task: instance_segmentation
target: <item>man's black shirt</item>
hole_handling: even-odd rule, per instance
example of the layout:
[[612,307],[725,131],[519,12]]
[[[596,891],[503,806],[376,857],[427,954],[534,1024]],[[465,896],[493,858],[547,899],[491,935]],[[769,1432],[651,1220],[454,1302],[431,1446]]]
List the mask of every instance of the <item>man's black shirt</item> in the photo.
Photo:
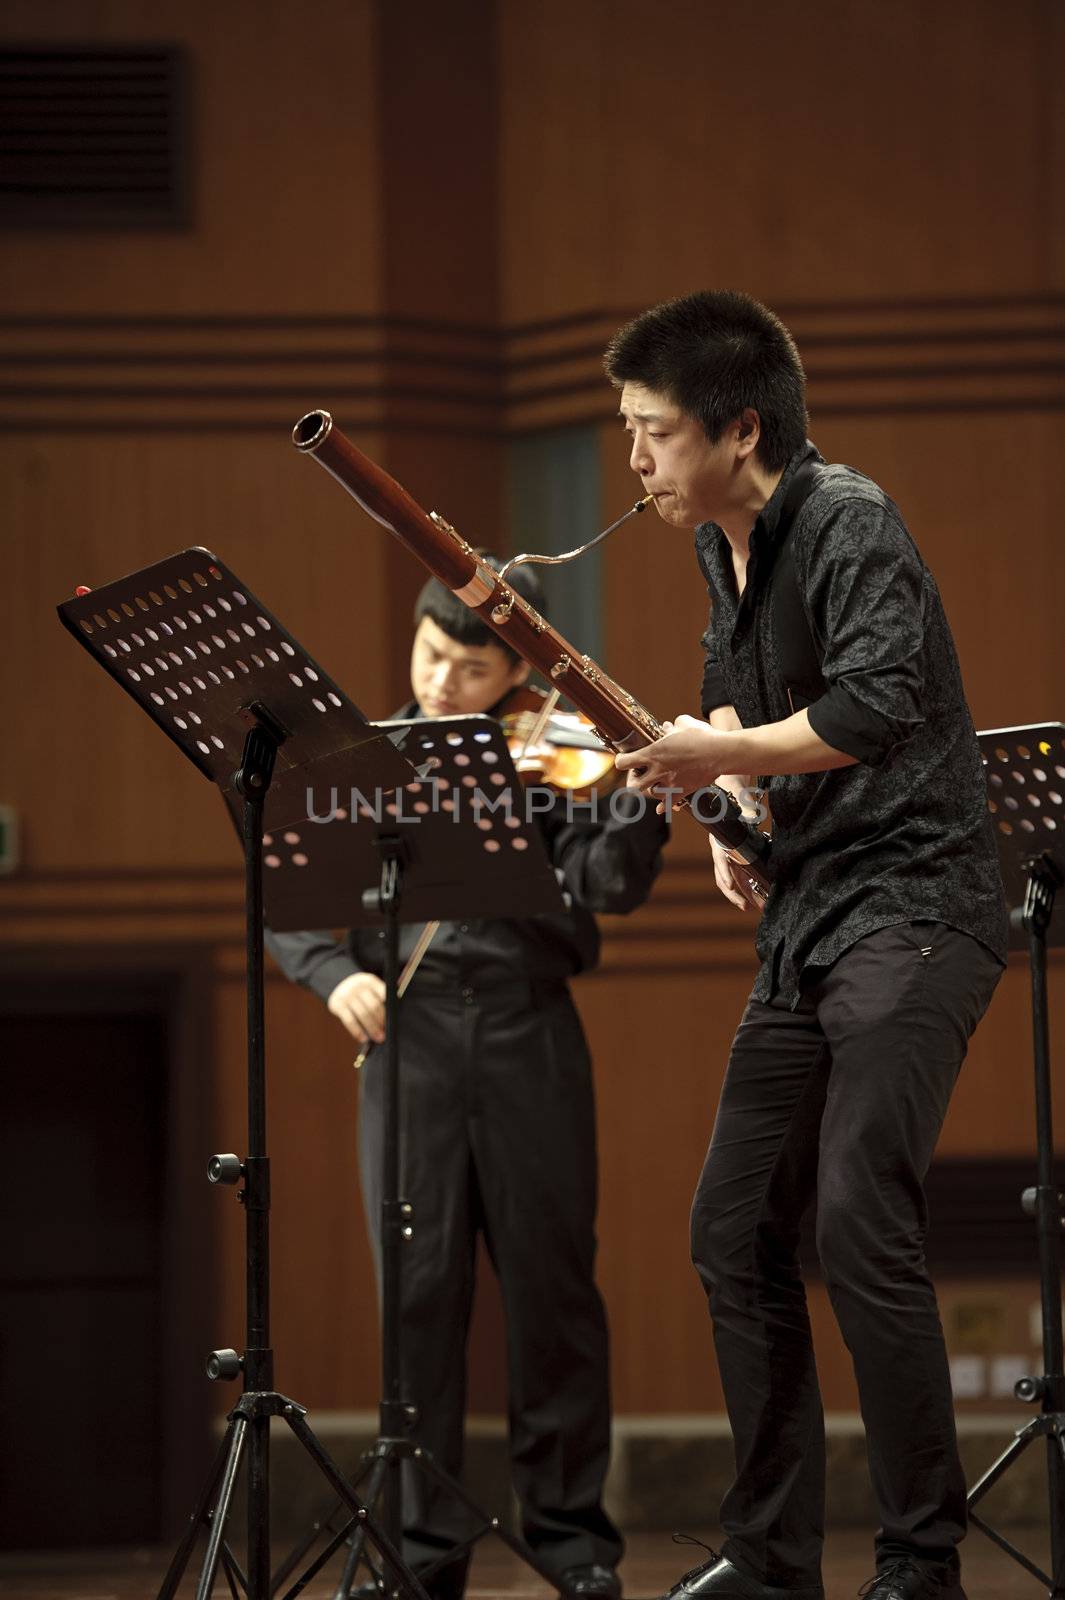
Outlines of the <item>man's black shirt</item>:
[[[805,707],[815,734],[859,764],[826,772],[774,776],[766,781],[773,828],[773,887],[758,930],[757,948],[763,964],[753,993],[758,1000],[796,1004],[804,969],[827,967],[864,934],[902,921],[937,920],[974,936],[1004,960],[1006,949],[1005,911],[981,761],[953,643],[937,588],[891,500],[871,480],[843,465],[826,465],[810,443],[793,457],[752,530],[745,592],[738,598],[730,547],[723,531],[711,522],[696,529],[696,552],[712,598],[703,683],[703,714],[730,703],[745,727],[774,723]],[[795,472],[812,462],[815,484],[788,527],[780,513]]]

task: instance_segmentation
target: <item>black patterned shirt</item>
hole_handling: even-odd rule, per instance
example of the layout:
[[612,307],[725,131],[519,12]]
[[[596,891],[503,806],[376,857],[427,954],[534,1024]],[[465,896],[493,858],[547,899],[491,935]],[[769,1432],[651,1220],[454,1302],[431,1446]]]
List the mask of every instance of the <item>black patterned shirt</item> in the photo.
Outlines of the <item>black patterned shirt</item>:
[[[738,598],[730,547],[722,530],[711,522],[696,528],[696,551],[712,600],[703,683],[703,713],[730,703],[745,727],[770,724],[806,707],[812,728],[826,743],[858,760],[844,769],[763,778],[772,815],[774,881],[755,942],[762,963],[753,994],[762,1001],[796,1005],[804,972],[829,966],[857,940],[881,927],[913,920],[936,920],[974,936],[1004,961],[1007,937],[1005,910],[982,764],[951,635],[938,590],[894,504],[875,483],[847,466],[825,464],[811,443],[792,459],[752,530],[745,592]],[[816,483],[788,528],[780,513],[796,470],[813,462]]]

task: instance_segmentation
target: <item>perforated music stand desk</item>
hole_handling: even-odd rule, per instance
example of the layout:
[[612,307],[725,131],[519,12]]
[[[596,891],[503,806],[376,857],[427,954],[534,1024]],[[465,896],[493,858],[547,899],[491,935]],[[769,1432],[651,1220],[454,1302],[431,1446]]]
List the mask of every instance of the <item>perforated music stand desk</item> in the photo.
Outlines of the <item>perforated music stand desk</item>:
[[357,785],[308,787],[302,824],[273,830],[264,839],[264,897],[266,925],[274,932],[381,922],[380,910],[362,905],[362,893],[378,882],[381,868],[379,834],[394,834],[405,846],[400,923],[514,916],[517,907],[522,917],[562,910],[562,897],[535,820],[536,792],[522,790],[500,724],[490,717],[478,715],[377,723],[417,771],[393,796],[362,793]]
[[[1065,874],[1065,724],[1055,722],[981,731],[977,736],[984,761],[991,812],[1007,904],[1013,913],[1023,905],[1027,883],[1024,861],[1045,852]],[[1049,923],[1046,943],[1051,946],[1065,944],[1065,903],[1058,899]],[[1010,915],[1010,948],[1027,949],[1027,937],[1018,916]]]
[[220,788],[233,814],[239,816],[243,802],[234,782],[246,735],[260,706],[283,733],[264,810],[265,827],[300,821],[306,813],[306,786],[322,782],[389,788],[409,777],[408,767],[344,692],[242,582],[210,551],[195,547],[57,606],[60,621],[205,776]]
[[[268,1600],[272,1592],[269,1525],[269,1425],[271,1416],[282,1416],[361,1527],[404,1594],[426,1600],[425,1590],[310,1430],[303,1407],[274,1391],[273,1354],[269,1344],[269,1164],[266,1151],[263,967],[262,842],[264,823],[280,828],[305,816],[307,787],[317,781],[392,792],[411,776],[411,768],[386,735],[369,725],[359,710],[245,585],[210,551],[195,547],[58,606],[61,622],[207,778],[217,784],[239,824],[244,846],[248,1011],[248,1156],[213,1156],[212,1180],[244,1184],[247,1252],[247,1345],[242,1357],[232,1350],[214,1351],[207,1366],[210,1376],[244,1376],[244,1388],[194,1514],[159,1591],[160,1600],[170,1600],[178,1588],[201,1524],[210,1526],[196,1600],[208,1600],[221,1561],[231,1590],[241,1587],[251,1600]],[[248,1451],[248,1574],[242,1574],[224,1535],[245,1447]]]

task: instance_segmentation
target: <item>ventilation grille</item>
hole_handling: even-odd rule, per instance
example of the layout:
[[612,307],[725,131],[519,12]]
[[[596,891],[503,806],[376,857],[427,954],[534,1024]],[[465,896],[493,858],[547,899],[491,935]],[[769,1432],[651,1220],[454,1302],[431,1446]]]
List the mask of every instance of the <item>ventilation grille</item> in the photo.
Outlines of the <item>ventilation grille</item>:
[[176,48],[154,46],[139,48],[7,47],[0,50],[0,224],[57,226],[177,224],[184,220],[181,147],[181,60]]

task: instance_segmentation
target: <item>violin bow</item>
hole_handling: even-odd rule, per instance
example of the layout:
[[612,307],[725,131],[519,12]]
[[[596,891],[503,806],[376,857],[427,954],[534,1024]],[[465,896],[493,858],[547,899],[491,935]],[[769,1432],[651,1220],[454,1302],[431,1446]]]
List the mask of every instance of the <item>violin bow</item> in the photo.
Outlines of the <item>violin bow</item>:
[[[397,984],[397,998],[403,997],[435,935],[441,924],[439,920],[434,920],[425,924],[405,964]],[[375,1046],[376,1041],[368,1039],[353,1062],[355,1071],[361,1070]]]

